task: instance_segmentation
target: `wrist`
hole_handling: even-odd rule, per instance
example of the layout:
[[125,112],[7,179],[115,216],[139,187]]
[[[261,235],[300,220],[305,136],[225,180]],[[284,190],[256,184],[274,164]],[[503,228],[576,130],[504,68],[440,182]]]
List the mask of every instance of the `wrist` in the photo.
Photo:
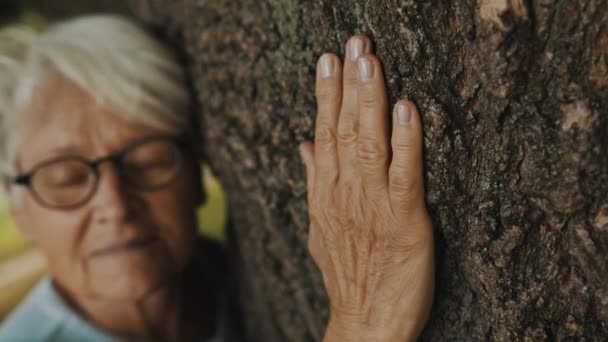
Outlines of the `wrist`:
[[352,321],[343,320],[332,317],[329,321],[325,335],[324,342],[328,342],[349,341],[355,342],[369,340],[369,328],[359,323],[355,323]]
[[349,319],[344,319],[332,317],[329,322],[323,342],[353,341],[352,342],[364,341],[401,342],[405,341],[412,342],[416,340],[421,330],[417,323],[409,322],[395,322],[392,324],[381,324],[373,325],[355,320]]

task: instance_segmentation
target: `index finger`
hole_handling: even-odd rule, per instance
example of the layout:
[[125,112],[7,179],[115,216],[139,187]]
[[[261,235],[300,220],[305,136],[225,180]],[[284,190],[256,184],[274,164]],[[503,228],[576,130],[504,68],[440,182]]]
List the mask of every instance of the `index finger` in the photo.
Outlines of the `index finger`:
[[336,135],[340,106],[342,98],[341,75],[341,64],[337,56],[333,54],[327,53],[321,56],[317,65],[316,87],[317,111],[315,134],[315,150],[316,180],[325,183],[336,182],[339,175]]

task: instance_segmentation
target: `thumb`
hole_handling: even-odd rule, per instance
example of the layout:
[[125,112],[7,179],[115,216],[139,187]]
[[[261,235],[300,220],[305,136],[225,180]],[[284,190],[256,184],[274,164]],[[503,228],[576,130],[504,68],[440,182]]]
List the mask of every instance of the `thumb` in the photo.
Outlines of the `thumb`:
[[307,187],[308,199],[308,203],[311,200],[314,187],[315,174],[314,153],[314,143],[306,141],[299,145],[299,151],[306,168]]

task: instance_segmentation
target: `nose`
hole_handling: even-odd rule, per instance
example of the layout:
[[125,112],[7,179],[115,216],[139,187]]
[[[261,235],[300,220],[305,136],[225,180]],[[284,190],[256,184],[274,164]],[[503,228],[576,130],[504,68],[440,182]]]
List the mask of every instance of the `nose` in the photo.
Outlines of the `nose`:
[[98,170],[100,174],[99,182],[97,186],[96,192],[92,199],[95,209],[95,214],[96,220],[100,223],[119,223],[127,221],[132,213],[132,209],[129,199],[128,188],[124,183],[119,171],[112,161],[98,165]]

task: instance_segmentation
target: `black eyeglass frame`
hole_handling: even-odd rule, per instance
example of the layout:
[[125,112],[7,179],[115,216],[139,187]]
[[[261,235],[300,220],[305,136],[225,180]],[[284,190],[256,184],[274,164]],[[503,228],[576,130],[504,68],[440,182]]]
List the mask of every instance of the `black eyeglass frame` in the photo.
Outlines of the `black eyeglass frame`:
[[[95,193],[97,189],[101,175],[98,168],[103,163],[109,161],[114,165],[124,181],[139,190],[148,191],[154,191],[162,188],[174,181],[180,170],[183,165],[184,158],[183,154],[189,150],[191,144],[188,140],[182,139],[172,136],[159,135],[157,136],[151,136],[134,141],[128,144],[119,152],[95,159],[91,160],[79,155],[68,155],[50,159],[42,162],[36,165],[27,173],[13,177],[8,178],[9,182],[16,185],[27,187],[30,192],[39,204],[47,208],[65,210],[75,209],[81,206],[89,200]],[[48,165],[59,162],[68,160],[81,162],[89,167],[93,172],[94,180],[89,193],[85,196],[78,203],[64,206],[53,205],[45,202],[37,192],[31,186],[32,179],[39,170]],[[173,174],[169,179],[157,185],[151,186],[144,186],[130,180],[130,177],[125,174],[123,166],[123,160],[126,155],[134,149],[142,145],[154,141],[168,141],[173,143],[176,150],[177,161]]]

